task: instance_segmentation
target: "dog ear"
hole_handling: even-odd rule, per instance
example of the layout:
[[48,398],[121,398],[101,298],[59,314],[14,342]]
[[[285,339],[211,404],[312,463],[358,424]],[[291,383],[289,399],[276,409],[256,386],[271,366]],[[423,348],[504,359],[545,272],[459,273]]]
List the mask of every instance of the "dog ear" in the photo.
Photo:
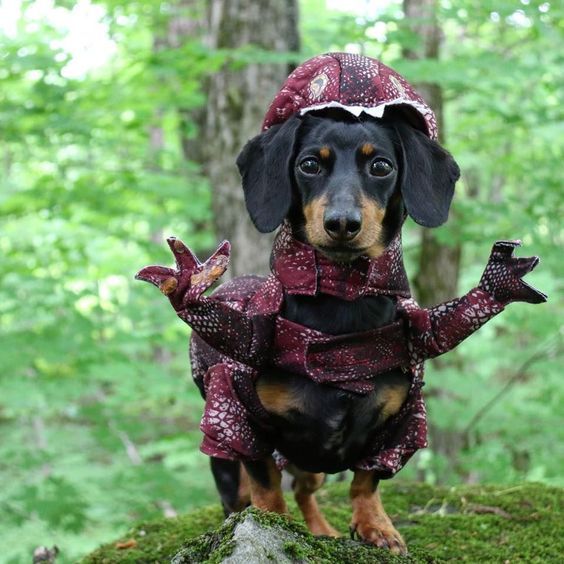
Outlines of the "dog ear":
[[417,224],[427,227],[436,227],[444,223],[447,219],[454,191],[454,186],[460,175],[459,167],[452,156],[436,142],[432,140],[420,131],[404,123],[400,122],[395,124],[396,130],[399,135],[403,156],[401,191],[405,206],[409,214]]
[[288,213],[292,202],[292,183],[293,173],[291,169],[293,157],[296,134],[301,121],[297,116],[293,116],[281,125],[275,125],[249,141],[239,155],[236,162],[242,177],[242,182],[247,209],[254,224],[259,231],[263,233],[271,232],[280,225]]

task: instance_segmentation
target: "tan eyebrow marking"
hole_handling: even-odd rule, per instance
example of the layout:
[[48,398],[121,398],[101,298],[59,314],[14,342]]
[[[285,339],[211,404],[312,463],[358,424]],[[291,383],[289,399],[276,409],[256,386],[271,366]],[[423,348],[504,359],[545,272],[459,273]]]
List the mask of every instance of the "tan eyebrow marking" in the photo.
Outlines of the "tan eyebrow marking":
[[326,159],[330,157],[331,151],[329,147],[327,146],[323,146],[319,151],[321,158]]
[[368,156],[375,152],[375,148],[373,144],[369,143],[364,143],[361,148],[361,151],[363,155]]

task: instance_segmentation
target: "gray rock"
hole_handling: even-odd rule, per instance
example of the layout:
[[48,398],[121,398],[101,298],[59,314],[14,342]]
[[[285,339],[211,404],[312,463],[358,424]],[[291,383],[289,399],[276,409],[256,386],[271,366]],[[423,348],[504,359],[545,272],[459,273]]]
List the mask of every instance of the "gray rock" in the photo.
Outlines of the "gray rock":
[[303,540],[304,535],[310,535],[294,524],[295,531],[289,521],[284,527],[286,520],[278,516],[262,514],[256,509],[250,508],[241,513],[231,515],[220,528],[190,541],[172,558],[171,564],[187,564],[198,563],[210,560],[217,563],[232,564],[276,563],[285,564],[294,564],[303,560],[294,558],[288,551],[288,545],[295,545]]
[[294,539],[294,535],[278,527],[266,528],[258,523],[252,515],[247,515],[243,521],[236,526],[233,532],[233,539],[235,546],[231,555],[221,561],[225,564],[241,564],[274,562],[282,564],[291,564],[293,561],[284,553],[284,543]]

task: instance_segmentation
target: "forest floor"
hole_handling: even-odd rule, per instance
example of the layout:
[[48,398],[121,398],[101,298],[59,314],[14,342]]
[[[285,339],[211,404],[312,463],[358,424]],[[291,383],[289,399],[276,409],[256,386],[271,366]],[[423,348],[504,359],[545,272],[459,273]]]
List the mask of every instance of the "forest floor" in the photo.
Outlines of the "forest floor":
[[[564,490],[539,484],[526,484],[511,486],[481,486],[435,487],[427,485],[389,482],[383,486],[383,501],[388,512],[407,543],[410,554],[408,558],[391,557],[387,551],[348,541],[310,537],[298,522],[286,523],[276,516],[264,521],[267,525],[283,523],[297,541],[284,544],[290,562],[354,563],[387,562],[427,562],[460,561],[480,563],[561,562],[564,554],[564,538],[562,534]],[[142,563],[168,562],[183,547],[196,556],[193,562],[220,562],[220,556],[229,552],[229,539],[220,539],[216,530],[222,523],[222,512],[218,504],[176,518],[156,520],[138,524],[121,539],[101,547],[83,560],[83,564]],[[330,522],[347,538],[350,514],[347,483],[336,483],[323,488],[317,497]],[[297,508],[290,502],[292,516],[299,522]]]

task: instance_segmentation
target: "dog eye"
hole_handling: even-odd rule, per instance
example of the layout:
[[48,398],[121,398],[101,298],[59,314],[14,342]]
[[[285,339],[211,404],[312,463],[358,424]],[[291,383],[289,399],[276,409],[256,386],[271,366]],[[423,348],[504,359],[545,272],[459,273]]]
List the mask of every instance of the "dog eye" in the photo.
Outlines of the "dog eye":
[[389,175],[393,170],[393,166],[389,161],[382,159],[378,159],[373,161],[370,167],[370,174],[379,177],[383,177]]
[[319,162],[313,158],[307,158],[300,162],[299,165],[300,170],[306,174],[314,175],[319,173],[321,171]]

